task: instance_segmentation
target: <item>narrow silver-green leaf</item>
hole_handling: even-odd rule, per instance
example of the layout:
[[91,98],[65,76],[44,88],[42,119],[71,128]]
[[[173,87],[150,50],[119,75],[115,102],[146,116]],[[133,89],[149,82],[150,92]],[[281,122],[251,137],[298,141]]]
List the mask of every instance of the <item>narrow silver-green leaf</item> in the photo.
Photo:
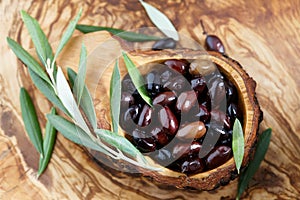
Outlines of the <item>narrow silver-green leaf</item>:
[[[45,137],[43,141],[43,145],[44,157],[40,157],[38,173],[38,177],[42,174],[47,167],[49,162],[51,158],[55,143],[57,131],[49,121],[47,121],[45,131]],[[50,114],[54,115],[56,113],[55,108],[52,107]]]
[[149,4],[141,0],[140,1],[140,2],[146,11],[150,19],[155,25],[158,29],[159,29],[167,36],[172,38],[177,41],[179,40],[179,37],[177,32],[174,26],[165,14],[164,14],[156,8]]
[[69,116],[71,116],[70,115],[62,103],[56,95],[52,87],[44,80],[39,76],[32,70],[29,67],[28,72],[29,70],[29,74],[34,84],[40,91],[51,103],[62,111]]
[[51,84],[51,82],[49,78],[46,73],[35,59],[22,47],[16,42],[10,38],[7,38],[7,41],[10,47],[19,59],[29,68],[33,71],[39,76],[43,79],[49,84]]
[[115,66],[112,75],[110,85],[110,107],[112,123],[113,127],[113,131],[114,133],[118,133],[118,129],[120,110],[121,91],[120,75],[119,66],[118,60],[116,60]]
[[95,132],[98,135],[100,139],[110,145],[112,145],[116,148],[128,155],[134,158],[138,158],[144,162],[145,164],[146,162],[146,161],[144,157],[136,147],[135,148],[131,142],[130,142],[125,138],[123,136],[117,135],[108,130],[102,129],[96,129]]
[[53,54],[52,49],[45,35],[36,19],[33,18],[24,11],[22,9],[21,14],[22,18],[24,23],[27,28],[33,42],[35,46],[37,54],[38,55],[41,62],[46,66],[46,61],[48,57],[51,61],[53,58]]
[[90,133],[90,131],[83,117],[75,100],[69,85],[60,67],[58,67],[56,79],[57,95],[66,109],[67,109],[71,116],[78,126],[82,128],[86,133]]
[[83,33],[88,33],[100,31],[107,31],[114,35],[119,37],[127,41],[134,42],[138,42],[155,41],[163,39],[160,37],[142,34],[143,33],[137,33],[120,29],[113,28],[100,26],[96,26],[84,25],[81,24],[76,26],[76,29],[82,32]]
[[71,37],[80,18],[82,11],[82,9],[80,9],[79,13],[77,15],[74,20],[71,21],[68,26],[66,31],[63,35],[59,44],[56,50],[56,52],[54,58],[52,62],[54,63],[56,60],[59,54],[67,43]]
[[41,130],[34,106],[32,101],[27,91],[23,88],[21,88],[20,91],[20,99],[22,116],[27,133],[32,143],[41,156],[44,157],[43,148],[43,142]]
[[233,126],[233,138],[232,143],[233,155],[238,173],[240,172],[240,170],[244,155],[244,136],[242,126],[239,120],[237,119],[236,119]]
[[152,106],[152,101],[145,87],[145,83],[143,78],[139,71],[135,65],[132,61],[127,55],[126,53],[122,52],[125,64],[128,72],[131,78],[133,83],[137,89],[139,93],[143,99],[148,105]]
[[76,77],[73,90],[74,94],[76,97],[78,104],[80,104],[81,98],[85,84],[86,73],[86,69],[87,55],[86,47],[82,44],[81,52],[80,55],[80,59],[78,73],[77,77]]
[[57,130],[66,138],[75,143],[89,148],[94,150],[99,151],[108,155],[110,155],[110,153],[108,152],[99,145],[88,136],[87,133],[73,123],[60,116],[51,114],[48,114],[47,117],[50,122],[55,128]]
[[237,195],[236,199],[239,199],[242,194],[247,187],[250,181],[258,169],[260,165],[264,158],[269,146],[271,138],[272,132],[272,130],[273,129],[269,128],[266,130],[259,136],[256,149],[253,160],[251,161],[250,162],[247,168],[242,173],[239,179]]
[[[88,89],[85,84],[83,91],[81,99],[80,106],[87,117],[94,130],[95,130],[97,126],[96,115],[92,97]],[[70,68],[69,67],[67,71],[71,87],[73,87],[77,74]]]

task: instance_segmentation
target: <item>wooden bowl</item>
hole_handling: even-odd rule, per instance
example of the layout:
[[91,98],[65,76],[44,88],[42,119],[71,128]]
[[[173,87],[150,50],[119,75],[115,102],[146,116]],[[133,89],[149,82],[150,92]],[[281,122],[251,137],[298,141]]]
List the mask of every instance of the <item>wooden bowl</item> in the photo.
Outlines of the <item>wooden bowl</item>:
[[[242,168],[247,165],[254,151],[258,133],[259,124],[262,119],[262,112],[260,109],[255,93],[256,82],[245,72],[239,63],[228,57],[215,52],[207,52],[184,49],[180,49],[178,50],[148,51],[141,51],[131,52],[129,56],[137,66],[168,59],[198,59],[200,58],[209,59],[218,66],[219,70],[236,86],[239,96],[239,106],[243,111],[243,126],[245,142],[245,150],[244,159],[242,164]],[[147,171],[138,169],[143,176],[149,177],[159,183],[170,185],[180,188],[193,188],[203,190],[211,190],[217,188],[218,186],[227,184],[237,176],[237,172],[233,158],[232,158],[224,164],[212,170],[189,176],[185,174],[179,173],[166,168],[161,171]],[[101,81],[100,90],[107,92],[109,87],[109,79],[112,71],[113,65],[104,72],[103,78],[108,80],[106,81]],[[110,123],[109,109],[99,121]],[[108,98],[102,98],[101,105],[105,108],[109,108],[109,103]],[[121,68],[121,74],[126,72],[126,70]]]

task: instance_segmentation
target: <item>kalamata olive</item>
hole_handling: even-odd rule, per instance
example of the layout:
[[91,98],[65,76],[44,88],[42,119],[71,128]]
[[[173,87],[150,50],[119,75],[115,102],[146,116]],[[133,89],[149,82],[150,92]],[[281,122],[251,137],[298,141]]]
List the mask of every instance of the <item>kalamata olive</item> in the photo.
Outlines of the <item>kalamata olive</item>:
[[176,117],[172,111],[171,111],[169,107],[165,106],[159,112],[159,120],[162,126],[167,129],[167,130],[170,135],[174,135],[176,132],[178,128],[178,122]]
[[168,81],[172,79],[172,77],[175,73],[175,71],[171,69],[166,66],[167,67],[163,67],[160,71],[161,71],[160,78],[162,84],[164,84]]
[[210,82],[209,89],[209,94],[210,94],[213,107],[216,108],[220,107],[222,104],[223,102],[226,105],[224,101],[225,100],[226,92],[224,81],[220,78],[215,78],[214,81]]
[[233,103],[237,103],[238,99],[238,96],[237,91],[235,87],[232,82],[231,83],[228,79],[226,82],[225,80],[226,95],[226,99],[228,103],[235,102]]
[[201,121],[205,123],[209,121],[210,119],[210,114],[206,106],[201,104],[200,106],[199,104],[199,111],[196,115],[197,118]]
[[224,124],[224,127],[228,129],[232,128],[231,127],[230,119],[229,118],[223,111],[217,110],[212,110],[211,113],[211,121],[221,124],[221,125]]
[[121,99],[121,106],[124,108],[131,106],[134,102],[134,99],[132,95],[128,92],[122,92]]
[[220,52],[220,53],[225,54],[225,48],[221,40],[215,35],[207,35],[205,41],[205,46],[206,50]]
[[206,165],[208,169],[213,169],[225,163],[231,156],[232,151],[230,147],[226,146],[217,146],[219,147],[215,147],[209,154],[206,159]]
[[217,144],[219,145],[223,145],[231,147],[232,145],[232,130],[226,131],[228,130],[223,130],[225,131],[221,134]]
[[156,96],[156,94],[160,92],[161,88],[160,75],[153,71],[149,73],[148,73],[145,78],[146,80],[146,88],[148,92],[149,92],[151,96]]
[[166,82],[163,87],[170,90],[174,91],[176,94],[180,94],[182,91],[189,90],[187,89],[191,87],[190,86],[188,82],[185,77],[180,75],[181,76],[177,76]]
[[205,162],[201,159],[197,157],[195,158],[190,158],[182,163],[181,168],[181,172],[184,173],[189,174],[193,174],[198,173],[203,171],[205,167]]
[[172,49],[176,48],[176,41],[174,39],[170,38],[166,38],[162,39],[154,43],[152,47],[152,50],[159,50],[168,49]]
[[198,77],[196,78],[191,80],[191,88],[196,91],[200,94],[207,88],[205,80],[204,81],[203,77]]
[[151,122],[151,118],[153,110],[146,104],[145,104],[140,114],[139,120],[138,121],[138,125],[142,127],[145,126],[149,125]]
[[207,76],[207,75],[211,74],[216,71],[217,68],[216,67],[214,63],[212,63],[212,61],[204,59],[199,59],[192,61],[190,65],[189,72],[194,75],[195,75],[199,74],[203,76]]
[[159,127],[156,127],[152,129],[150,133],[157,141],[159,145],[163,146],[167,144],[169,141],[169,139],[167,135],[165,130],[163,128]]
[[186,60],[174,60],[170,59],[172,60],[167,60],[163,63],[166,65],[170,68],[175,70],[181,74],[183,74],[183,75],[188,72],[189,64]]
[[163,106],[165,105],[169,105],[175,103],[175,102],[177,98],[175,94],[171,91],[167,91],[162,93],[161,92],[158,96],[157,95],[154,99],[152,103],[154,104],[152,105],[156,105],[158,104]]
[[234,103],[229,103],[229,104],[227,108],[227,113],[230,118],[231,119],[235,119],[238,115],[238,108],[236,104]]
[[136,89],[132,81],[129,76],[129,75],[125,77],[122,82],[122,90],[127,92],[131,94],[133,94]]
[[129,131],[130,131],[136,127],[136,124],[138,121],[139,116],[140,112],[140,107],[137,105],[132,105],[123,113],[125,114],[121,114],[120,121],[120,125],[124,130]]
[[186,125],[178,130],[177,135],[180,138],[188,138],[192,139],[195,138],[199,138],[203,136],[206,132],[206,128],[203,122],[199,121],[197,121]]
[[190,150],[190,148],[191,144],[189,143],[184,143],[180,141],[178,141],[174,146],[172,152],[172,154],[173,158],[177,159],[181,157],[187,156]]
[[193,91],[185,91],[187,92],[182,92],[178,98],[177,103],[176,101],[176,106],[177,110],[181,111],[182,112],[187,112],[194,106],[197,101],[197,96],[195,92]]
[[152,137],[147,136],[145,132],[141,130],[136,128],[132,133],[132,136],[135,143],[138,149],[144,153],[146,153],[150,152],[155,151],[156,147],[156,142],[154,138]]

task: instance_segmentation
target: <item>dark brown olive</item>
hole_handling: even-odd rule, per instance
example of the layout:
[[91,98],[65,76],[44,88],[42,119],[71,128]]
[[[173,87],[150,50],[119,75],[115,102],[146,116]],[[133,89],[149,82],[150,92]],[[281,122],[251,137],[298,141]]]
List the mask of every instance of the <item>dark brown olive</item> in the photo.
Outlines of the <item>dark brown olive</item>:
[[152,50],[159,50],[168,49],[172,49],[176,48],[176,41],[174,39],[170,38],[166,38],[162,39],[154,43],[152,47]]
[[153,110],[146,104],[145,104],[140,114],[139,120],[138,121],[138,125],[142,127],[145,126],[149,125],[151,122],[151,118]]
[[174,60],[170,59],[172,60],[168,60],[163,63],[168,66],[170,68],[174,70],[175,70],[181,74],[183,74],[183,75],[187,73],[189,68],[189,63],[185,60]]
[[215,35],[207,35],[206,37],[205,44],[205,48],[210,51],[214,51],[219,52],[223,54],[225,54],[225,49],[223,44],[221,40]]
[[129,76],[128,74],[123,80],[122,83],[122,90],[127,92],[131,94],[133,94],[136,89],[130,77]]
[[167,91],[167,92],[160,93],[159,95],[155,97],[153,101],[153,105],[157,105],[158,104],[163,106],[165,105],[169,105],[175,103],[176,99],[177,99],[175,94],[171,91]]
[[183,127],[178,130],[177,135],[179,138],[183,138],[185,139],[189,138],[190,139],[197,138],[201,138],[206,132],[206,128],[203,122],[199,121],[194,122],[190,123]]
[[151,96],[156,96],[156,94],[160,92],[161,88],[161,85],[160,78],[159,74],[153,71],[149,73],[148,73],[145,78],[146,80],[146,88],[148,92],[149,92]]
[[162,148],[160,150],[153,152],[153,155],[151,156],[153,159],[154,160],[160,164],[165,166],[168,165],[172,158],[172,155],[170,151],[166,149]]
[[134,99],[132,95],[128,92],[122,92],[121,99],[121,106],[124,108],[131,106],[133,103],[134,105]]
[[214,78],[213,81],[210,81],[209,89],[209,93],[211,97],[212,106],[215,108],[217,108],[221,106],[223,102],[225,105],[224,99],[225,101],[226,92],[225,85],[223,79],[216,77],[218,78]]
[[150,132],[153,137],[157,140],[158,144],[162,146],[166,145],[169,141],[169,139],[167,135],[165,130],[164,129],[159,127],[156,127],[152,129],[151,132]]
[[217,110],[212,110],[211,113],[211,121],[218,123],[221,123],[219,124],[224,125],[225,128],[230,129],[231,127],[230,119],[229,118],[223,111]]
[[201,159],[197,157],[192,159],[191,158],[183,162],[181,166],[181,172],[184,173],[189,174],[193,174],[198,173],[203,171],[205,167],[205,162]]
[[198,92],[199,93],[201,93],[207,88],[205,80],[204,81],[203,77],[199,77],[191,80],[191,85],[192,89]]
[[206,106],[201,104],[200,106],[199,104],[199,111],[196,115],[197,118],[201,121],[205,123],[209,121],[210,119],[210,114]]
[[190,85],[184,76],[180,75],[178,76],[177,76],[166,82],[163,87],[165,88],[173,91],[177,94],[179,94],[184,91],[189,90],[190,86]]
[[159,119],[162,126],[167,129],[167,130],[170,135],[174,135],[176,132],[178,128],[178,122],[176,117],[172,111],[171,111],[169,107],[165,106],[159,112]]
[[216,147],[211,151],[206,159],[206,165],[208,169],[213,169],[225,163],[231,156],[232,151],[230,147],[226,146],[220,146]]
[[182,112],[187,112],[194,106],[197,101],[197,96],[195,92],[196,91],[188,91],[186,92],[182,92],[178,98],[177,103],[176,101],[176,106],[177,110],[181,111]]
[[172,77],[175,73],[175,71],[171,69],[166,66],[162,68],[160,72],[161,72],[160,77],[161,83],[164,84],[168,81],[172,79]]
[[146,153],[150,152],[155,151],[156,147],[156,142],[154,138],[152,137],[147,137],[146,133],[145,132],[140,130],[136,128],[132,133],[132,136],[135,143],[137,147],[141,152]]
[[190,150],[190,145],[192,144],[188,143],[177,142],[177,144],[173,147],[172,154],[173,158],[178,159],[180,157],[182,157],[187,156]]

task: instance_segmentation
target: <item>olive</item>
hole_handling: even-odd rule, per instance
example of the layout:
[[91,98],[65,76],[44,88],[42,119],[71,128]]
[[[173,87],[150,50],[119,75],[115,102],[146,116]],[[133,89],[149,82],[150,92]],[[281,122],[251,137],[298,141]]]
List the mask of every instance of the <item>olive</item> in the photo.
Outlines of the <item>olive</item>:
[[188,91],[186,92],[182,92],[178,98],[177,103],[176,101],[176,106],[177,110],[183,112],[187,112],[196,104],[197,100],[197,96],[194,91]]
[[178,75],[180,76],[176,76],[165,83],[163,87],[166,89],[172,90],[173,91],[177,94],[179,94],[184,91],[189,89],[190,87],[190,85],[184,76]]
[[132,95],[128,92],[122,92],[121,97],[121,106],[125,108],[130,106],[134,104],[134,99]]
[[197,157],[192,159],[190,158],[182,163],[181,168],[181,172],[184,173],[189,174],[193,174],[198,173],[203,171],[205,167],[205,162],[201,159]]
[[185,60],[178,60],[170,59],[172,60],[168,60],[163,63],[168,66],[170,68],[178,72],[183,75],[185,75],[188,71],[189,67],[189,63]]
[[160,82],[160,78],[159,74],[153,71],[149,73],[148,73],[145,78],[146,80],[146,88],[148,92],[149,92],[151,96],[156,96],[157,93],[159,93],[162,87]]
[[154,99],[152,103],[154,104],[152,105],[156,105],[158,104],[163,106],[168,105],[175,103],[175,102],[177,98],[175,94],[171,91],[167,91],[162,93],[161,92],[158,96],[157,95]]
[[152,49],[152,50],[156,50],[171,49],[175,49],[176,47],[176,41],[174,39],[170,38],[164,38],[160,40],[159,40],[153,44]]
[[159,120],[162,126],[167,129],[167,130],[170,135],[174,135],[177,131],[178,127],[178,122],[176,117],[172,111],[171,111],[169,107],[165,106],[159,112],[158,117],[159,115]]
[[190,123],[183,127],[178,130],[177,135],[180,138],[189,138],[191,139],[196,138],[201,138],[206,132],[206,128],[203,122],[199,121],[195,121],[197,122]]
[[151,133],[151,134],[157,141],[160,146],[165,146],[169,141],[169,139],[167,135],[165,130],[164,129],[159,127],[156,127],[152,129],[150,133]]
[[225,163],[231,157],[232,149],[230,147],[226,146],[217,146],[210,152],[205,161],[206,161],[206,165],[208,169],[213,169]]
[[149,125],[151,122],[151,118],[153,110],[146,104],[145,104],[140,114],[140,116],[137,124],[142,127],[145,126]]
[[156,142],[154,138],[152,137],[147,137],[146,132],[136,128],[132,133],[132,136],[135,143],[137,147],[141,152],[146,153],[150,152],[155,151],[156,147]]
[[204,77],[198,77],[196,78],[191,80],[191,88],[196,91],[200,94],[201,93],[207,88],[206,84],[205,79],[202,78]]

